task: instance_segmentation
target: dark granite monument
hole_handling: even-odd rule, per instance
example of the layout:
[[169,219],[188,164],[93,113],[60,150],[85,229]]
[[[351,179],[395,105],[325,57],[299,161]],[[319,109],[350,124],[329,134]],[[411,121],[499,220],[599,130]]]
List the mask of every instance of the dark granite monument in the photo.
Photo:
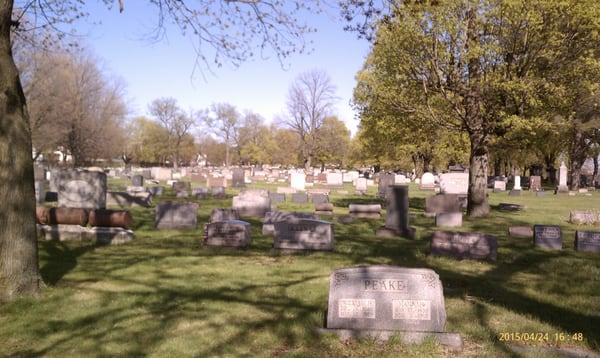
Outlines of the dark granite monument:
[[534,245],[541,248],[549,249],[553,249],[562,250],[562,234],[560,226],[550,225],[534,225]]
[[431,254],[436,255],[451,256],[460,259],[465,259],[486,260],[495,261],[497,257],[497,240],[494,236],[481,233],[469,232],[461,232],[435,231],[432,236],[431,243]]
[[575,238],[575,250],[578,251],[592,252],[596,253],[600,253],[600,232],[596,231],[576,231]]
[[401,236],[409,238],[414,238],[415,234],[415,229],[409,226],[409,202],[408,197],[409,187],[406,185],[393,185],[388,187],[388,193],[386,194],[387,202],[387,212],[385,225],[376,231],[377,236],[391,237],[396,236]]

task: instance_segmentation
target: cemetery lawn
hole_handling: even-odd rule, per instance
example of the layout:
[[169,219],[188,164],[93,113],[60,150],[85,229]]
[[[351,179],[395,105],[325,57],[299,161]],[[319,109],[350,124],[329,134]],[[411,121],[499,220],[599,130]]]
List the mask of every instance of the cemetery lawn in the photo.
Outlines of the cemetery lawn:
[[[498,262],[490,263],[428,256],[429,235],[434,229],[434,219],[423,217],[425,193],[411,185],[411,225],[417,228],[417,239],[377,238],[373,232],[384,221],[362,219],[343,225],[335,217],[336,252],[289,255],[277,255],[271,251],[272,238],[262,236],[260,219],[252,219],[252,248],[242,251],[201,246],[202,227],[213,207],[231,207],[231,194],[224,200],[200,200],[199,229],[194,231],[154,231],[152,209],[133,209],[136,238],[133,242],[119,246],[99,246],[89,243],[40,242],[40,269],[47,286],[39,298],[27,298],[0,305],[0,356],[149,356],[348,357],[449,356],[482,357],[515,356],[509,348],[512,344],[540,347],[561,346],[600,351],[600,254],[574,252],[573,246],[575,227],[567,222],[570,209],[600,209],[600,193],[577,197],[548,195],[539,198],[525,192],[519,197],[510,197],[505,193],[489,193],[493,211],[489,218],[477,220],[466,219],[461,231],[479,231],[497,235],[499,244]],[[454,353],[432,342],[416,346],[404,346],[395,339],[383,345],[369,340],[342,342],[332,336],[319,336],[314,329],[323,325],[328,296],[329,275],[334,269],[363,264],[385,264],[409,267],[426,267],[435,270],[443,283],[447,316],[446,332],[459,332],[465,341],[462,353]],[[533,248],[531,239],[508,238],[508,225],[531,225],[536,224],[560,224],[564,239],[562,251],[545,251]],[[374,196],[357,197],[336,195],[332,197],[337,216],[346,214],[349,202],[374,202]],[[499,212],[496,206],[501,202],[524,204],[526,209],[519,213]],[[547,341],[516,341],[516,333],[548,334]],[[313,206],[286,204],[279,209],[310,211]],[[501,333],[513,333],[511,341],[500,340]],[[541,351],[532,351],[528,356],[547,356]],[[169,191],[161,200],[173,199]],[[122,182],[111,182],[112,186],[124,186]],[[586,229],[600,231],[598,226]]]

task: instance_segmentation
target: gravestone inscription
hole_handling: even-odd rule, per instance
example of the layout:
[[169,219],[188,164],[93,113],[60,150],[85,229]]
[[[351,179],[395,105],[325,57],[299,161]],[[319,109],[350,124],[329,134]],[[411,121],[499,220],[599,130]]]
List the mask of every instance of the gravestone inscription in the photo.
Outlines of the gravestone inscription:
[[541,248],[549,249],[553,249],[562,250],[562,236],[561,227],[554,225],[534,225],[534,245]]
[[496,237],[487,234],[472,232],[462,232],[434,231],[431,241],[431,254],[438,255],[451,256],[460,259],[465,259],[488,260],[495,261],[497,257],[497,241]]
[[227,221],[218,221],[207,224],[205,228],[205,237],[204,244],[210,246],[223,246],[243,248],[248,247],[251,241],[250,234],[251,225],[247,222],[238,220],[229,220]]
[[580,251],[600,253],[600,232],[588,231],[576,231],[575,240],[575,250]]

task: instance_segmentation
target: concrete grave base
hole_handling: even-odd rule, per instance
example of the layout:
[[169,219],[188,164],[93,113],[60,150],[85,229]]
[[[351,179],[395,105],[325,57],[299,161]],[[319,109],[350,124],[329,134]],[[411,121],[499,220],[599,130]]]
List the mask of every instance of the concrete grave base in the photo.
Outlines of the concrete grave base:
[[413,239],[415,238],[416,230],[415,228],[411,227],[407,230],[403,232],[388,228],[384,226],[383,226],[376,230],[376,236],[379,237],[387,237],[385,238],[399,237],[397,236]]
[[134,240],[134,231],[118,227],[93,227],[89,228],[78,225],[37,225],[39,235],[43,240],[74,241],[96,241],[96,243],[105,245],[110,244],[122,244]]
[[87,228],[79,225],[43,225],[37,224],[38,237],[47,241],[55,240],[62,241],[82,241],[84,237],[82,233],[87,230]]
[[89,239],[95,240],[97,244],[108,245],[117,245],[127,243],[134,239],[134,232],[123,228],[115,227],[91,227],[85,235],[87,235]]
[[461,335],[457,333],[431,332],[419,332],[397,331],[375,330],[362,330],[338,329],[318,328],[317,331],[320,334],[334,334],[343,340],[347,340],[361,338],[369,338],[384,342],[393,337],[399,337],[404,344],[419,344],[429,338],[432,338],[440,344],[448,347],[453,350],[458,351],[462,350],[463,344]]
[[381,218],[381,214],[380,213],[376,213],[358,212],[350,212],[350,216],[354,218],[371,219],[379,219]]
[[508,229],[509,236],[519,238],[533,238],[534,233],[532,227],[528,226],[510,226]]

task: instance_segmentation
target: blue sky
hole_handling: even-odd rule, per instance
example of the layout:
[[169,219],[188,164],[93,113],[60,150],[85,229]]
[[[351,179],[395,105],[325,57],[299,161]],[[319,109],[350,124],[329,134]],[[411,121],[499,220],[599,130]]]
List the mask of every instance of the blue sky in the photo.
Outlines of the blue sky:
[[124,79],[132,115],[147,115],[147,104],[154,99],[161,97],[175,97],[183,109],[202,109],[214,102],[229,102],[241,110],[247,109],[259,113],[268,121],[284,110],[287,90],[292,80],[301,72],[315,68],[324,69],[330,76],[338,91],[337,114],[355,134],[358,123],[350,104],[355,81],[354,76],[361,67],[370,45],[364,40],[357,39],[356,34],[343,31],[343,22],[336,18],[337,13],[313,15],[305,20],[317,29],[316,33],[308,34],[308,39],[313,41],[311,54],[297,55],[287,59],[287,68],[283,69],[274,55],[266,60],[259,58],[244,63],[238,68],[228,65],[213,69],[214,74],[205,73],[204,78],[197,73],[193,77],[195,54],[190,39],[181,36],[176,28],[168,28],[167,37],[156,44],[142,38],[156,22],[156,17],[151,7],[140,1],[125,1],[125,12],[120,15],[117,9],[108,10],[101,4],[90,4],[90,18],[76,26],[78,34],[85,35],[82,40],[101,60],[108,72]]

